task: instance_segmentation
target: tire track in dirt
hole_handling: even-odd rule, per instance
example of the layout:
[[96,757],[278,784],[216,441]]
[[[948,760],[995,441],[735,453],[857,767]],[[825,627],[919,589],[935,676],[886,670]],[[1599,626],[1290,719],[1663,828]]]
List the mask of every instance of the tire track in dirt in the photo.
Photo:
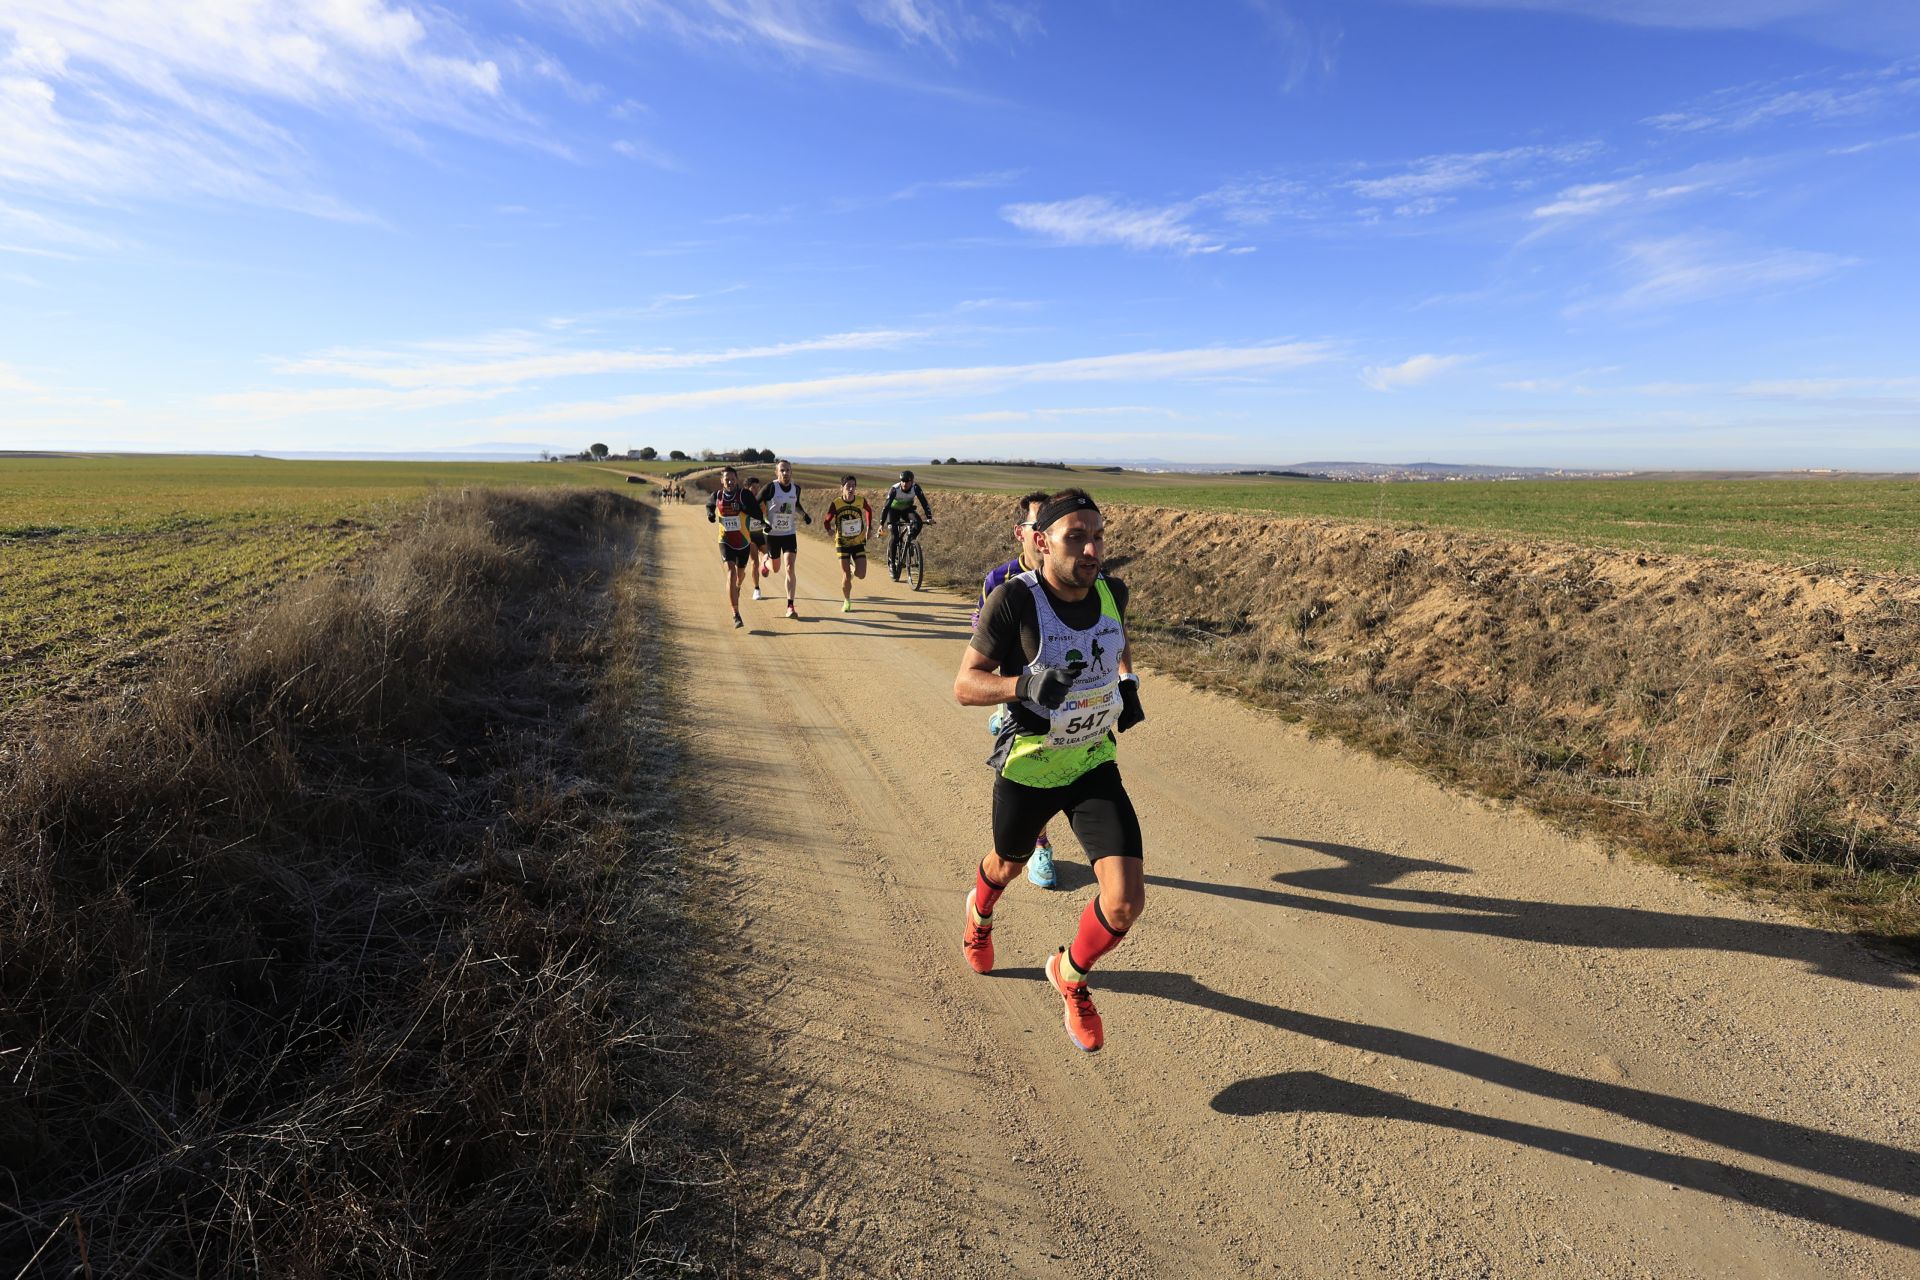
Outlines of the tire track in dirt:
[[1016,885],[998,914],[999,969],[980,979],[957,956],[961,900],[988,829],[985,713],[955,707],[950,690],[969,610],[953,600],[870,579],[852,616],[838,613],[837,566],[820,538],[802,541],[802,621],[781,620],[779,599],[742,603],[751,631],[732,630],[708,526],[692,510],[663,512],[669,593],[685,652],[704,824],[726,843],[740,887],[741,984],[753,1022],[742,1028],[788,1096],[764,1143],[788,1154],[758,1248],[769,1274],[962,1275],[1878,1276],[1920,1273],[1920,1165],[1907,1104],[1920,1093],[1913,979],[1849,943],[1640,866],[1218,698],[1150,679],[1147,722],[1123,742],[1122,763],[1148,835],[1149,907],[1141,926],[1096,976],[1110,1046],[1091,1058],[1069,1047],[1037,963],[1069,934],[1092,881],[1069,836],[1061,840],[1064,894]]

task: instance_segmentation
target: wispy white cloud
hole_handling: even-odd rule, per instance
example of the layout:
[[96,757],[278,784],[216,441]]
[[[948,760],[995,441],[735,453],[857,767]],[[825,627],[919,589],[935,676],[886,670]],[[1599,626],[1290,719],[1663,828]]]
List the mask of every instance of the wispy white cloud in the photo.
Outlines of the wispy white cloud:
[[1215,347],[1165,351],[1147,351],[1025,364],[933,368],[854,374],[775,383],[746,384],[702,390],[643,394],[548,407],[492,418],[493,424],[570,421],[604,421],[630,415],[665,411],[878,398],[909,398],[976,393],[1020,385],[1058,383],[1192,381],[1240,375],[1271,374],[1306,367],[1332,358],[1331,346],[1318,342],[1293,342],[1244,347]]
[[498,59],[478,51],[474,39],[441,9],[417,10],[386,0],[200,0],[194,4],[156,5],[137,0],[12,0],[0,14],[0,183],[69,200],[204,197],[295,209],[332,218],[358,215],[325,191],[283,113],[288,108],[329,119],[354,119],[394,132],[430,125],[550,148],[504,89],[502,63],[522,60],[524,47],[507,47]]
[[647,141],[635,139],[618,139],[611,144],[612,150],[623,157],[669,171],[679,171],[685,167],[677,157],[667,150]]
[[954,421],[983,423],[1037,421],[1047,422],[1075,418],[1126,418],[1153,417],[1177,420],[1192,416],[1163,406],[1139,405],[1115,405],[1111,406],[1084,406],[995,410],[955,415]]
[[1040,32],[1040,20],[1027,4],[1004,0],[975,5],[961,0],[520,0],[522,8],[544,20],[560,20],[591,39],[617,39],[636,31],[664,33],[683,42],[722,52],[774,57],[818,72],[857,76],[937,93],[953,92],[950,87],[905,74],[893,65],[888,52],[920,48],[953,63],[966,45],[1024,40]]
[[1559,375],[1507,380],[1496,384],[1503,390],[1532,393],[1560,393],[1584,396],[1598,394],[1598,390],[1591,385],[1593,381],[1619,372],[1623,366],[1614,365],[1589,368]]
[[988,189],[1006,186],[1018,180],[1025,173],[1024,169],[1008,169],[974,174],[956,178],[919,181],[895,190],[886,199],[894,202],[911,200],[932,192]]
[[1425,383],[1471,360],[1471,356],[1420,354],[1394,365],[1366,367],[1361,374],[1362,381],[1377,391],[1389,392]]
[[1625,311],[1672,306],[1815,283],[1855,264],[1857,260],[1827,253],[1786,249],[1758,249],[1707,236],[1681,235],[1630,242],[1622,248],[1618,269],[1626,284],[1602,303],[1579,305],[1575,312],[1602,308]]
[[1789,121],[1827,124],[1863,120],[1920,107],[1920,68],[1906,62],[1873,70],[1842,75],[1800,76],[1789,80],[1747,85],[1715,93],[1683,109],[1651,116],[1644,123],[1669,133],[1738,132]]
[[1403,202],[1401,207],[1413,215],[1431,211],[1439,206],[1428,202],[1451,197],[1469,190],[1496,185],[1528,187],[1540,173],[1561,169],[1588,160],[1599,152],[1597,143],[1570,143],[1557,145],[1532,145],[1478,152],[1438,154],[1422,158],[1392,173],[1350,180],[1346,185],[1354,194],[1368,201]]
[[[901,346],[926,335],[923,331],[870,329],[784,343],[710,351],[608,350],[554,350],[526,331],[511,331],[453,343],[419,344],[413,349],[386,351],[350,350],[323,353],[280,363],[276,371],[289,375],[346,378],[398,388],[441,389],[514,386],[546,379],[618,373],[666,372],[819,352],[869,350]],[[424,358],[423,352],[438,356],[451,354],[475,358],[454,360]]]
[[1699,30],[1753,30],[1777,27],[1829,44],[1872,52],[1920,47],[1920,11],[1900,0],[1885,3],[1857,0],[1412,0],[1426,5],[1460,8],[1528,10],[1643,26]]
[[1027,311],[1039,309],[1046,304],[1037,300],[994,297],[984,297],[963,300],[955,304],[952,310],[957,313],[968,313],[992,310]]
[[1603,181],[1578,184],[1560,189],[1551,200],[1532,209],[1531,218],[1544,222],[1565,221],[1626,212],[1649,212],[1688,198],[1721,192],[1753,179],[1759,166],[1754,162],[1734,160],[1694,166],[1676,173],[1635,175]]
[[1289,0],[1243,0],[1248,8],[1261,18],[1280,54],[1280,87],[1291,94],[1311,81],[1333,75],[1343,32],[1334,21],[1315,21]]
[[415,412],[486,400],[501,394],[501,389],[481,390],[450,388],[399,391],[379,388],[270,389],[218,394],[205,398],[208,410],[225,418],[265,422],[273,422],[324,415],[355,415]]
[[0,361],[0,391],[20,394],[40,392],[44,389],[29,379],[10,363]]
[[1737,386],[1734,393],[1748,398],[1861,409],[1879,409],[1903,412],[1920,410],[1920,377],[1893,376],[1889,377],[1833,377],[1754,380]]
[[1221,252],[1227,246],[1187,224],[1195,206],[1189,202],[1161,207],[1123,205],[1106,196],[1085,196],[1056,202],[1010,204],[1001,209],[1002,216],[1014,226],[1066,246],[1115,246],[1144,251],[1169,251],[1185,255]]

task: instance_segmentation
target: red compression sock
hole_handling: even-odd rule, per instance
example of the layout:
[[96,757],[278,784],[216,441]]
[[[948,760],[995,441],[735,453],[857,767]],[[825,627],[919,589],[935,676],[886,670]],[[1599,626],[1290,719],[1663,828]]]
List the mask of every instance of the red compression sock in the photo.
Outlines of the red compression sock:
[[990,915],[997,900],[1004,891],[1006,886],[992,884],[986,877],[984,870],[984,861],[976,868],[976,884],[974,892],[974,910],[983,917]]
[[1083,911],[1074,940],[1067,952],[1067,961],[1073,971],[1083,977],[1100,958],[1119,944],[1125,936],[1125,930],[1115,930],[1107,923],[1096,896]]

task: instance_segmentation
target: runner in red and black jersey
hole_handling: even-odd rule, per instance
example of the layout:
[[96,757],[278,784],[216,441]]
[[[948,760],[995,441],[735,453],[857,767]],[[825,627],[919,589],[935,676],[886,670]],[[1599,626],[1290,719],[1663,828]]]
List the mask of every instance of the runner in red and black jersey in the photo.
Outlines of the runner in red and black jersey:
[[758,498],[740,483],[736,468],[728,466],[722,470],[721,485],[709,498],[706,509],[709,522],[719,525],[719,541],[727,573],[728,595],[734,625],[741,628],[744,624],[738,608],[742,578],[753,571],[753,561],[759,557],[749,532],[752,522],[765,519]]

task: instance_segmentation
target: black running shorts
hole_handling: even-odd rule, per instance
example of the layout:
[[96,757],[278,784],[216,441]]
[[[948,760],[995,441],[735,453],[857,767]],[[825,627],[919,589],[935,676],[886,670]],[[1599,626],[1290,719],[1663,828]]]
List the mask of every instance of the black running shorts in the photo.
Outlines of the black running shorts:
[[794,554],[797,550],[798,534],[768,534],[766,546],[769,553],[773,555]]
[[750,546],[735,548],[721,542],[720,547],[726,564],[744,567],[748,566],[754,549]]
[[1142,835],[1138,820],[1116,764],[1109,761],[1061,787],[1033,787],[996,776],[992,799],[992,828],[995,853],[1008,862],[1025,863],[1032,855],[1036,838],[1056,814],[1064,813],[1091,862],[1107,856],[1143,857]]
[[868,553],[864,543],[855,548],[838,549],[838,555],[842,560],[864,560],[868,558]]

